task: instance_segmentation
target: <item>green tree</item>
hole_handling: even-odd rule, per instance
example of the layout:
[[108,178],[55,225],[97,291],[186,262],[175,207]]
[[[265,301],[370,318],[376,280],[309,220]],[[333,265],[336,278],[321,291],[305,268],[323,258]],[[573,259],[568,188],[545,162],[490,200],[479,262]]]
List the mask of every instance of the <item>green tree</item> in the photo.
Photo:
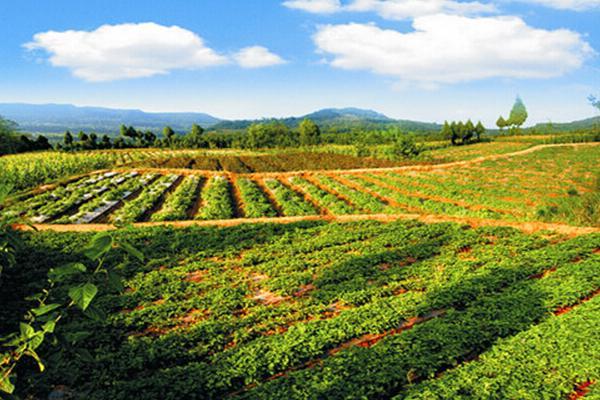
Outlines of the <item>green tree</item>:
[[311,120],[306,118],[299,124],[299,140],[301,145],[315,145],[320,142],[321,134],[320,127]]
[[450,137],[452,145],[456,145],[457,143],[457,141],[460,136],[459,132],[459,128],[456,122],[454,120],[450,125],[450,127],[451,137]]
[[19,147],[17,131],[17,124],[11,121],[4,119],[0,117],[0,155],[18,152]]
[[154,146],[156,143],[157,138],[155,134],[151,131],[146,131],[143,135],[143,139],[146,145],[149,146]]
[[499,116],[498,120],[496,122],[497,127],[499,128],[501,132],[502,132],[504,128],[508,126],[508,125],[506,121],[503,117],[504,116]]
[[481,136],[485,133],[486,130],[481,121],[478,121],[478,122],[475,127],[475,133],[477,138],[477,142],[481,140]]
[[410,158],[418,156],[422,152],[422,147],[417,144],[415,138],[411,135],[404,134],[399,136],[398,136],[392,148],[393,154],[395,157],[406,158]]
[[190,132],[185,136],[185,142],[186,146],[194,148],[199,148],[204,145],[205,141],[203,137],[204,129],[199,125],[194,123],[191,128]]
[[443,139],[448,140],[450,140],[452,137],[452,131],[449,123],[447,122],[449,121],[445,121],[443,125],[440,133]]
[[64,135],[63,144],[64,142],[65,148],[71,148],[73,144],[73,136],[70,131],[67,130]]
[[89,147],[93,149],[94,149],[98,147],[98,145],[97,141],[98,137],[96,133],[92,132],[89,136],[89,141],[88,139]]
[[511,128],[512,133],[516,133],[525,122],[527,120],[528,114],[525,106],[521,98],[518,95],[509,116],[507,123]]
[[89,139],[89,137],[85,132],[81,131],[78,134],[78,140],[83,143],[83,142],[87,142]]
[[464,129],[462,137],[462,142],[463,144],[467,144],[472,138],[475,132],[475,127],[472,121],[471,122],[470,118],[464,126]]
[[107,135],[105,133],[102,137],[100,147],[104,149],[108,149],[112,147],[112,145],[110,137]]
[[174,131],[170,126],[165,126],[163,130],[163,135],[166,140],[168,145],[172,145],[174,141],[175,132]]
[[297,140],[293,137],[291,130],[286,125],[279,121],[272,121],[274,122],[262,123],[253,123],[248,129],[246,137],[246,146],[253,149],[291,146],[292,145],[297,144]]

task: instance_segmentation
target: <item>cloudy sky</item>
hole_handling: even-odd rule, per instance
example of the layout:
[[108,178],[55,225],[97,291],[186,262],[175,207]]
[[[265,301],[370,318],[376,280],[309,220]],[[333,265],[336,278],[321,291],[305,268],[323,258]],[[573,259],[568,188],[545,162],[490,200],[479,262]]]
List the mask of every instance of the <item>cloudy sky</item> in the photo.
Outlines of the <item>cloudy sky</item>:
[[203,111],[222,118],[250,118],[300,115],[320,108],[353,106],[374,109],[395,118],[432,121],[467,118],[480,119],[489,124],[501,114],[507,114],[517,93],[522,97],[530,111],[530,122],[565,121],[594,116],[594,109],[587,104],[587,95],[600,93],[600,0],[507,0],[485,1],[433,0],[156,0],[134,1],[109,0],[0,1],[0,102],[61,103],[142,109],[148,111]]

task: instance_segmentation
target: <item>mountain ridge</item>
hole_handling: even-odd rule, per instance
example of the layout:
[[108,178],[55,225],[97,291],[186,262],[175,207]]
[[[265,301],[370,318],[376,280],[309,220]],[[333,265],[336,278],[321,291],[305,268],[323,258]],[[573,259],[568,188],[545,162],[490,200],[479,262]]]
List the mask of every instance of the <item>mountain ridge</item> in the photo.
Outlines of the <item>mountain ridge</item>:
[[383,114],[373,110],[352,107],[340,108],[325,108],[297,117],[238,120],[228,120],[219,118],[206,113],[190,112],[147,112],[136,109],[121,109],[53,103],[41,104],[17,103],[0,103],[0,116],[17,122],[22,131],[45,134],[62,133],[66,130],[77,131],[94,131],[98,133],[117,134],[121,124],[130,125],[143,130],[148,129],[156,131],[168,125],[178,132],[188,131],[193,122],[209,129],[229,130],[246,129],[251,123],[266,121],[280,121],[291,127],[295,127],[305,118],[309,118],[325,127],[334,125],[342,126],[342,131],[359,128],[395,126],[412,130],[434,130],[439,128],[438,124],[426,122],[392,119]]

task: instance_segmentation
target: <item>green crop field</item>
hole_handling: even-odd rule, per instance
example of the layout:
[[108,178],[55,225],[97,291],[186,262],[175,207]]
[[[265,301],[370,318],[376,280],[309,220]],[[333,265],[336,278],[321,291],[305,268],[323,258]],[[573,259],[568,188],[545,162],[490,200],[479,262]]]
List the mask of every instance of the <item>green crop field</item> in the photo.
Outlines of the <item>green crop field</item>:
[[19,398],[158,399],[571,399],[576,395],[599,396],[600,365],[600,146],[592,144],[535,147],[535,142],[499,142],[426,150],[428,162],[418,157],[412,164],[346,155],[343,146],[323,148],[328,152],[137,150],[28,154],[0,158],[3,182],[17,189],[0,210],[1,218],[19,221],[13,267],[0,270],[0,336],[14,340],[0,343],[4,363],[22,353],[24,358],[0,383],[12,382]]

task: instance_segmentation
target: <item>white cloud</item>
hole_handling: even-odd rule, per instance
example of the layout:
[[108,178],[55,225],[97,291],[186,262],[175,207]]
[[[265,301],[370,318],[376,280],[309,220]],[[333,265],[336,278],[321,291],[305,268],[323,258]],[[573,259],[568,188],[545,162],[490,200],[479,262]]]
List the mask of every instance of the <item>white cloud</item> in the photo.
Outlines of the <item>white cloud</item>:
[[50,53],[49,61],[53,66],[69,68],[75,76],[88,81],[107,81],[121,79],[147,77],[160,74],[165,74],[174,69],[194,69],[219,65],[227,63],[227,58],[217,53],[205,45],[203,39],[191,31],[175,26],[168,27],[152,23],[141,23],[137,24],[104,25],[93,31],[76,31],[72,30],[61,32],[51,31],[35,34],[32,42],[25,44],[26,48],[31,50],[40,49]]
[[478,15],[484,13],[496,12],[496,7],[492,4],[485,4],[478,2],[463,2],[448,0],[354,0],[344,8],[349,11],[375,12],[384,18],[396,20],[408,19],[427,15],[431,15],[441,13],[463,15]]
[[242,49],[233,56],[238,65],[244,68],[259,68],[283,64],[286,62],[281,57],[271,52],[267,48],[260,46],[250,46]]
[[[164,26],[154,23],[104,25],[93,31],[78,31],[72,30],[60,32],[50,31],[36,34],[31,42],[24,44],[25,48],[31,50],[44,50],[50,55],[49,60],[52,66],[69,68],[73,75],[84,80],[94,82],[147,77],[164,74],[177,69],[197,69],[227,64],[232,61],[229,57],[221,54],[206,46],[202,38],[195,33],[177,26]],[[271,53],[265,47],[255,46],[243,49],[232,57],[241,67],[248,68],[255,68],[283,63],[283,59]]]
[[600,8],[600,0],[520,0],[521,2],[538,4],[549,7],[557,9],[572,10],[578,11],[582,11],[595,8]]
[[426,86],[496,77],[509,78],[548,78],[562,75],[581,66],[585,59],[595,53],[578,33],[563,29],[551,31],[529,27],[523,20],[517,17],[485,17],[473,18],[440,14],[416,18],[413,23],[414,32],[404,33],[389,29],[382,29],[373,24],[358,24],[328,25],[320,27],[313,39],[319,51],[330,57],[329,62],[333,67],[351,70],[366,70]]
[[324,14],[337,12],[343,9],[339,0],[288,0],[283,3],[283,5],[289,8],[302,10],[307,12],[320,14]]
[[313,13],[332,13],[344,11],[353,12],[375,12],[383,18],[397,20],[408,19],[421,16],[442,13],[465,15],[476,15],[484,13],[496,12],[496,7],[492,4],[485,4],[477,1],[465,2],[450,0],[353,0],[343,5],[339,0],[290,0],[283,3],[287,7],[301,10]]

